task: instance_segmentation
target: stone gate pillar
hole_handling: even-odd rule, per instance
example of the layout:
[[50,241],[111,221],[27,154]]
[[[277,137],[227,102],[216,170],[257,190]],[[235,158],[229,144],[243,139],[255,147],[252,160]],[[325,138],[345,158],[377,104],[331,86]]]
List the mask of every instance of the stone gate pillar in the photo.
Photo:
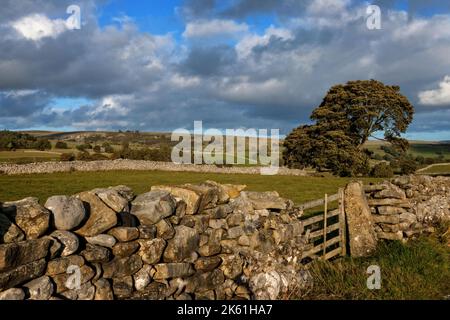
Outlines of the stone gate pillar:
[[370,256],[376,248],[377,244],[377,237],[375,232],[370,209],[368,205],[362,182],[351,182],[346,186],[344,193],[344,203],[348,233],[350,255],[354,257],[359,257]]

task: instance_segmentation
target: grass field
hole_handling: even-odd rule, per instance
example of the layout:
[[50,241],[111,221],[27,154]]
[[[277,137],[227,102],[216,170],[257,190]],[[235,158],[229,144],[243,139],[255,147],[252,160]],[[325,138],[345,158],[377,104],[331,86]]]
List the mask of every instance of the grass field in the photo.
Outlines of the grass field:
[[[314,280],[313,290],[306,295],[297,296],[293,293],[288,299],[441,299],[450,293],[449,249],[435,237],[433,238],[423,238],[405,245],[397,242],[387,244],[381,243],[375,256],[361,259],[344,258],[335,262],[319,262],[312,269]],[[348,183],[351,179],[331,177],[303,177],[281,176],[237,175],[166,172],[150,171],[143,172],[135,171],[114,171],[112,172],[81,172],[12,176],[0,175],[0,202],[21,199],[28,196],[38,197],[43,203],[51,195],[68,195],[95,188],[113,186],[123,184],[132,187],[136,194],[149,191],[152,185],[167,184],[197,183],[209,180],[214,180],[221,183],[244,184],[248,186],[247,190],[262,191],[277,190],[281,196],[294,200],[298,204],[322,197],[325,193],[334,194],[338,188]],[[375,264],[381,267],[382,290],[368,290],[366,286],[367,274],[367,267]],[[361,179],[366,183],[380,181],[380,179]]]
[[410,148],[409,153],[416,157],[419,156],[434,158],[441,154],[446,158],[450,158],[450,145],[448,144],[440,144],[416,143],[412,143]]
[[[158,147],[161,143],[170,144],[170,133],[134,132],[91,132],[87,131],[73,132],[28,131],[24,133],[30,134],[36,137],[49,139],[53,147],[52,152],[65,153],[73,153],[77,154],[76,146],[87,142],[93,145],[101,145],[106,141],[116,150],[120,150],[122,142],[127,141],[132,149],[139,149],[149,147]],[[450,144],[430,141],[410,141],[410,146],[409,153],[415,157],[420,156],[437,159],[439,156],[450,159]],[[31,154],[22,154],[19,151],[15,153],[8,153],[0,154],[0,162],[18,163],[22,163],[38,161],[44,161],[46,157],[41,157]],[[380,147],[390,144],[383,141],[374,140],[366,142],[365,147],[372,151],[377,155],[382,156],[386,154]],[[69,149],[63,150],[55,150],[55,144],[59,141],[63,141],[67,144]],[[49,160],[54,160],[59,157],[51,157],[50,155]],[[248,160],[247,154],[243,157]]]
[[436,164],[420,172],[422,174],[438,175],[441,174],[450,175],[450,164],[446,164],[438,165],[440,164]]
[[35,162],[48,161],[56,160],[60,158],[60,153],[55,151],[49,152],[44,152],[29,150],[18,150],[16,151],[0,151],[0,162],[13,163]]
[[[403,300],[432,299],[441,300],[450,295],[450,249],[445,239],[441,238],[442,232],[433,236],[420,238],[404,244],[400,242],[381,242],[375,255],[369,258],[362,258],[354,259],[349,257],[333,262],[317,262],[311,270],[314,281],[313,289],[304,297],[296,297],[305,299],[368,300]],[[367,285],[367,268],[372,265],[380,266],[381,288],[377,290],[368,290]]]
[[[248,190],[259,191],[278,191],[282,197],[291,199],[298,204],[323,197],[325,193],[332,194],[336,193],[339,188],[346,185],[350,180],[346,178],[326,177],[267,176],[253,175],[203,174],[198,173],[145,171],[112,171],[110,172],[81,172],[46,174],[12,176],[0,175],[0,201],[9,201],[18,200],[30,196],[37,197],[44,203],[49,196],[56,195],[69,195],[96,188],[120,185],[126,185],[130,187],[138,194],[148,192],[153,185],[168,184],[199,183],[208,180],[213,180],[220,183],[247,184]],[[376,182],[380,179],[361,179],[367,182]]]
[[[56,149],[54,148],[48,151],[27,150],[5,151],[0,151],[0,163],[6,163],[23,164],[37,162],[56,161],[60,161],[60,158],[63,153],[75,154],[76,156],[80,151],[70,147],[67,149]],[[91,154],[95,154],[92,150],[87,152]],[[108,154],[103,153],[104,155]]]
[[[420,156],[427,158],[437,158],[441,154],[446,158],[450,158],[450,144],[439,143],[435,142],[417,141],[410,141],[410,147],[408,153],[415,157]],[[378,155],[384,156],[385,152],[381,148],[381,146],[390,144],[380,141],[370,141],[365,144],[366,148],[371,151]]]

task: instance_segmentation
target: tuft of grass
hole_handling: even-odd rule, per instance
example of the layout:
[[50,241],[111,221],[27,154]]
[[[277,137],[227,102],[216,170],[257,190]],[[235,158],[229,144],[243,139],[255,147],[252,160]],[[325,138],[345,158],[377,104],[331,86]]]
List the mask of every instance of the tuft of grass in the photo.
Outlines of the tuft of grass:
[[[427,299],[436,300],[443,299],[450,294],[450,248],[437,236],[426,237],[424,236],[404,244],[398,241],[394,242],[380,242],[374,257],[353,259],[349,257],[334,261],[318,261],[313,264],[310,270],[314,279],[314,285],[312,291],[308,294],[307,299],[371,300],[418,300]],[[368,290],[367,285],[367,268],[372,265],[380,266],[381,276],[381,290]]]

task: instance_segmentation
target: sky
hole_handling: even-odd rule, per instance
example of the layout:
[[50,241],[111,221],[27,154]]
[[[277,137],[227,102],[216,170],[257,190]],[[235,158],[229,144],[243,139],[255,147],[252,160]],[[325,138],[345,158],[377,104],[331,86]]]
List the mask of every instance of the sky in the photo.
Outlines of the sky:
[[[146,0],[0,0],[0,129],[23,130],[117,130],[170,131],[180,128],[192,129],[194,121],[203,121],[203,128],[234,129],[243,128],[280,129],[283,134],[302,124],[309,123],[310,112],[319,105],[331,86],[353,80],[375,79],[390,85],[398,85],[416,109],[415,117],[405,137],[418,140],[450,140],[450,2],[437,0],[374,0],[369,2],[356,0]],[[367,22],[373,15],[367,11],[369,5],[377,5],[381,10],[381,29],[368,29]],[[80,24],[78,29],[73,11],[67,14],[67,7],[76,5],[80,8]]]

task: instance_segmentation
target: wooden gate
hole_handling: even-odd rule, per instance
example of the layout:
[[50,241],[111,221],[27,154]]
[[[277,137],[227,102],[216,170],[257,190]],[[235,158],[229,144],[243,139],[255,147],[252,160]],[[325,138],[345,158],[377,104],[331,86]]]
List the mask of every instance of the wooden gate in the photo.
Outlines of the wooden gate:
[[[301,220],[304,227],[304,234],[308,242],[307,249],[302,256],[302,261],[307,264],[313,260],[318,259],[329,260],[338,256],[345,256],[347,251],[346,248],[347,244],[346,239],[346,225],[344,203],[344,189],[339,189],[338,193],[330,196],[326,195],[321,199],[309,202],[296,207],[304,211],[319,208],[321,209],[311,217]],[[336,206],[337,201],[337,208],[332,209]]]

